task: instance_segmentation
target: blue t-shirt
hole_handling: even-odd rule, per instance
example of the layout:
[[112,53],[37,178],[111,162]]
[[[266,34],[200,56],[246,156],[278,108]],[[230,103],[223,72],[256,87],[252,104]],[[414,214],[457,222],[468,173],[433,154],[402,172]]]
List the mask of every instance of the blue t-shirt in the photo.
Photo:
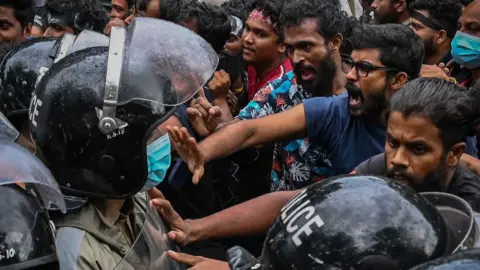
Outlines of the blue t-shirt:
[[[386,127],[376,118],[369,118],[366,116],[355,117],[350,114],[348,106],[349,100],[348,93],[346,92],[338,96],[313,98],[305,100],[304,103],[308,138],[312,141],[323,147],[331,164],[334,175],[347,174],[351,172],[362,162],[378,154],[383,153],[386,139]],[[477,153],[474,144],[474,138],[470,137],[467,141],[466,153],[476,157]]]

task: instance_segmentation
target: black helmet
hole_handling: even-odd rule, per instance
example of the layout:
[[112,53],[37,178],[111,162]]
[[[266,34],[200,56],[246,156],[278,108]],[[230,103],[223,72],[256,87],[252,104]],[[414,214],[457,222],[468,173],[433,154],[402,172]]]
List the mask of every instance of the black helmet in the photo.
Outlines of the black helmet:
[[419,194],[390,180],[369,176],[352,176],[328,179],[309,187],[289,202],[282,210],[280,216],[269,231],[265,242],[262,255],[258,263],[251,264],[247,269],[273,269],[277,270],[290,269],[406,269],[424,262],[447,254],[447,229],[443,219],[435,207]]
[[109,37],[90,31],[83,31],[76,37],[70,34],[66,34],[59,38],[40,38],[29,40],[14,48],[9,52],[0,65],[0,108],[9,119],[18,115],[27,116],[33,92],[37,83],[41,78],[49,69],[54,62],[58,61],[68,54],[81,49],[98,46],[108,46]]
[[109,47],[85,49],[71,54],[52,66],[36,88],[36,95],[32,100],[31,111],[35,112],[31,120],[33,138],[42,152],[48,166],[66,194],[75,196],[93,198],[127,198],[141,190],[147,178],[146,144],[150,136],[157,126],[173,113],[174,106],[182,103],[191,98],[210,77],[214,71],[219,58],[207,42],[184,27],[160,20],[139,18],[127,28],[113,28]]
[[54,232],[48,219],[37,201],[24,190],[20,187],[16,185],[8,185],[6,186],[0,186],[0,206],[3,210],[0,216],[0,269],[9,267],[9,269],[38,269],[39,265],[44,265],[46,269],[54,269],[55,265],[58,265],[55,247],[54,236]]
[[480,269],[480,249],[477,248],[457,253],[449,256],[436,259],[413,268],[411,270],[464,270],[473,270]]
[[13,48],[4,59],[0,67],[0,77],[1,81],[0,90],[0,99],[1,109],[5,114],[9,118],[16,115],[28,115],[28,111],[34,88],[38,77],[41,73],[45,73],[53,63],[54,58],[50,56],[53,47],[56,41],[56,38],[36,38],[38,39],[29,40]]
[[55,231],[53,224],[49,219],[47,209],[58,209],[65,213],[65,202],[57,184],[48,170],[34,155],[15,143],[0,139],[0,210],[3,209],[0,218],[0,269],[58,269],[58,265],[54,243]]

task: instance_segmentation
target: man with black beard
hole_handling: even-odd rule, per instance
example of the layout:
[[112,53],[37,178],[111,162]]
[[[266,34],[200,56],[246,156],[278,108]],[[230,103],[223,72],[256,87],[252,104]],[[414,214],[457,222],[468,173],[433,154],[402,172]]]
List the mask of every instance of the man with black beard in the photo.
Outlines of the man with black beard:
[[390,99],[386,112],[387,124],[387,139],[385,145],[385,152],[371,158],[358,166],[355,170],[355,174],[372,175],[384,175],[404,184],[420,192],[432,191],[447,192],[461,197],[467,201],[476,212],[480,212],[480,177],[458,163],[465,149],[467,137],[475,134],[475,127],[480,117],[480,113],[475,105],[475,100],[462,89],[450,82],[439,79],[421,78],[407,84]]
[[462,13],[462,5],[456,0],[415,0],[410,5],[410,18],[407,24],[414,30],[416,34],[420,36],[424,42],[425,52],[424,64],[431,65],[436,65],[440,63],[448,63],[452,58],[450,53],[452,40],[455,35],[457,28],[457,22]]
[[[334,1],[308,0],[310,1],[295,0],[286,3],[282,10],[280,26],[283,30],[284,41],[288,49],[288,55],[295,67],[295,72],[287,72],[279,79],[268,84],[257,93],[254,98],[236,117],[243,120],[229,125],[236,125],[241,122],[262,118],[270,115],[284,112],[301,103],[306,99],[315,96],[338,94],[345,91],[346,78],[341,66],[340,48],[342,44],[348,18],[341,12],[339,3]],[[310,142],[304,137],[299,139],[278,141],[275,146],[272,169],[270,175],[270,191],[299,189],[321,180],[331,175],[330,163],[323,152],[322,148]],[[296,86],[295,81],[299,82],[305,87]],[[223,128],[217,132],[222,135]],[[307,91],[320,89],[323,91]],[[205,140],[209,140],[209,136]]]
[[[385,25],[364,25],[354,31],[353,40],[352,67],[346,78],[351,82],[347,87],[347,93],[331,97],[319,97],[305,100],[304,103],[284,112],[252,120],[245,120],[225,127],[210,136],[197,145],[194,139],[190,139],[186,131],[176,128],[170,129],[173,140],[179,143],[178,152],[194,174],[193,181],[203,174],[204,163],[230,154],[239,150],[268,142],[308,137],[310,143],[314,143],[322,147],[331,163],[334,175],[349,173],[363,161],[384,151],[386,128],[381,119],[381,114],[388,99],[406,83],[409,78],[413,79],[417,77],[421,68],[424,53],[422,40],[407,26],[395,24]],[[471,137],[466,152],[476,155]],[[303,79],[312,79],[305,73]],[[307,42],[306,48],[313,49]]]

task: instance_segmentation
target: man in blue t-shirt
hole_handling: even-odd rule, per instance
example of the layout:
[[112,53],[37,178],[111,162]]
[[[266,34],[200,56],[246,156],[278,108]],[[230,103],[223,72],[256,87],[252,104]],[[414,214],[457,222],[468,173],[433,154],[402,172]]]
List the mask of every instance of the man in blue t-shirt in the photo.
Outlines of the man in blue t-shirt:
[[[350,173],[358,164],[375,155],[383,152],[386,138],[386,129],[380,118],[387,100],[409,80],[417,77],[420,71],[424,54],[422,40],[407,26],[395,24],[385,25],[364,25],[355,30],[352,41],[353,48],[351,69],[347,76],[348,81],[347,93],[332,97],[307,99],[304,103],[284,112],[258,119],[242,121],[228,126],[210,136],[196,147],[193,141],[179,139],[185,147],[183,158],[188,164],[196,180],[201,175],[204,162],[230,154],[241,149],[268,142],[286,139],[301,138],[307,135],[309,139],[325,149],[335,175]],[[181,131],[174,129],[172,133],[174,140],[178,139]],[[473,148],[472,139],[467,153],[477,155]]]

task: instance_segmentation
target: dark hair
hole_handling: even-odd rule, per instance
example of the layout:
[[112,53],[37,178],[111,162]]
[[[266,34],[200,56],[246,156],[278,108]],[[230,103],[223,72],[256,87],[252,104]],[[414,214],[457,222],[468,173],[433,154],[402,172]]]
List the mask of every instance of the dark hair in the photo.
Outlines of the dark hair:
[[407,73],[410,79],[418,77],[423,62],[424,52],[423,42],[420,37],[415,34],[414,31],[407,26],[399,24],[387,24],[377,25],[363,24],[354,29],[354,33],[352,39],[353,50],[370,49],[378,49],[380,52],[380,60],[386,67]]
[[475,0],[460,0],[460,2],[465,8],[467,6]]
[[230,37],[231,27],[230,21],[226,12],[221,7],[213,5],[208,3],[203,2],[196,2],[198,7],[198,14],[199,28],[198,34],[208,42],[211,43],[210,44],[217,53],[221,52],[229,38]]
[[391,112],[396,111],[401,113],[405,117],[412,115],[417,115],[424,116],[430,119],[440,131],[440,137],[443,143],[445,152],[450,150],[453,145],[460,142],[465,142],[468,136],[475,135],[476,126],[480,117],[479,111],[475,105],[475,99],[470,95],[466,89],[462,88],[451,82],[442,79],[432,78],[419,78],[406,84],[397,92],[392,96],[388,103],[386,112],[388,117]]
[[22,27],[26,27],[28,24],[33,23],[34,17],[34,15],[33,4],[31,0],[2,0],[4,1],[0,1],[0,6],[9,7],[13,9],[15,18],[18,20]]
[[456,30],[457,26],[457,22],[462,13],[462,6],[458,0],[414,0],[409,6],[411,10],[416,11],[420,10],[424,10],[428,11],[430,18],[437,22],[443,27],[447,30],[453,29]]
[[[68,0],[47,0],[45,5],[48,12],[50,13],[65,14],[73,16],[73,15],[78,14],[82,24],[83,23],[92,24],[92,29],[88,29],[95,31],[103,33],[104,28],[109,21],[109,16],[106,10],[101,3],[97,0],[74,0],[76,1]],[[73,27],[76,28],[76,24],[69,27]],[[75,29],[78,30],[84,30],[82,29]]]
[[337,34],[341,34],[344,38],[343,48],[342,53],[349,54],[351,53],[351,45],[348,40],[353,34],[353,28],[356,22],[356,19],[348,16],[346,12],[342,11],[338,0],[310,0],[306,1],[302,0],[293,0],[286,3],[282,11],[280,18],[280,22],[281,28],[300,25],[303,20],[309,18],[317,19],[318,30],[317,28],[318,33],[328,41]]
[[255,8],[255,0],[230,0],[225,2],[220,6],[225,9],[225,11],[228,15],[232,15],[237,17],[243,21],[244,22],[246,21],[249,15]]
[[279,37],[279,42],[283,42],[283,31],[279,24],[279,19],[285,3],[285,0],[256,0],[255,3],[255,9],[257,9],[263,13],[263,15],[269,17],[271,21],[274,26],[274,30],[275,32]]

